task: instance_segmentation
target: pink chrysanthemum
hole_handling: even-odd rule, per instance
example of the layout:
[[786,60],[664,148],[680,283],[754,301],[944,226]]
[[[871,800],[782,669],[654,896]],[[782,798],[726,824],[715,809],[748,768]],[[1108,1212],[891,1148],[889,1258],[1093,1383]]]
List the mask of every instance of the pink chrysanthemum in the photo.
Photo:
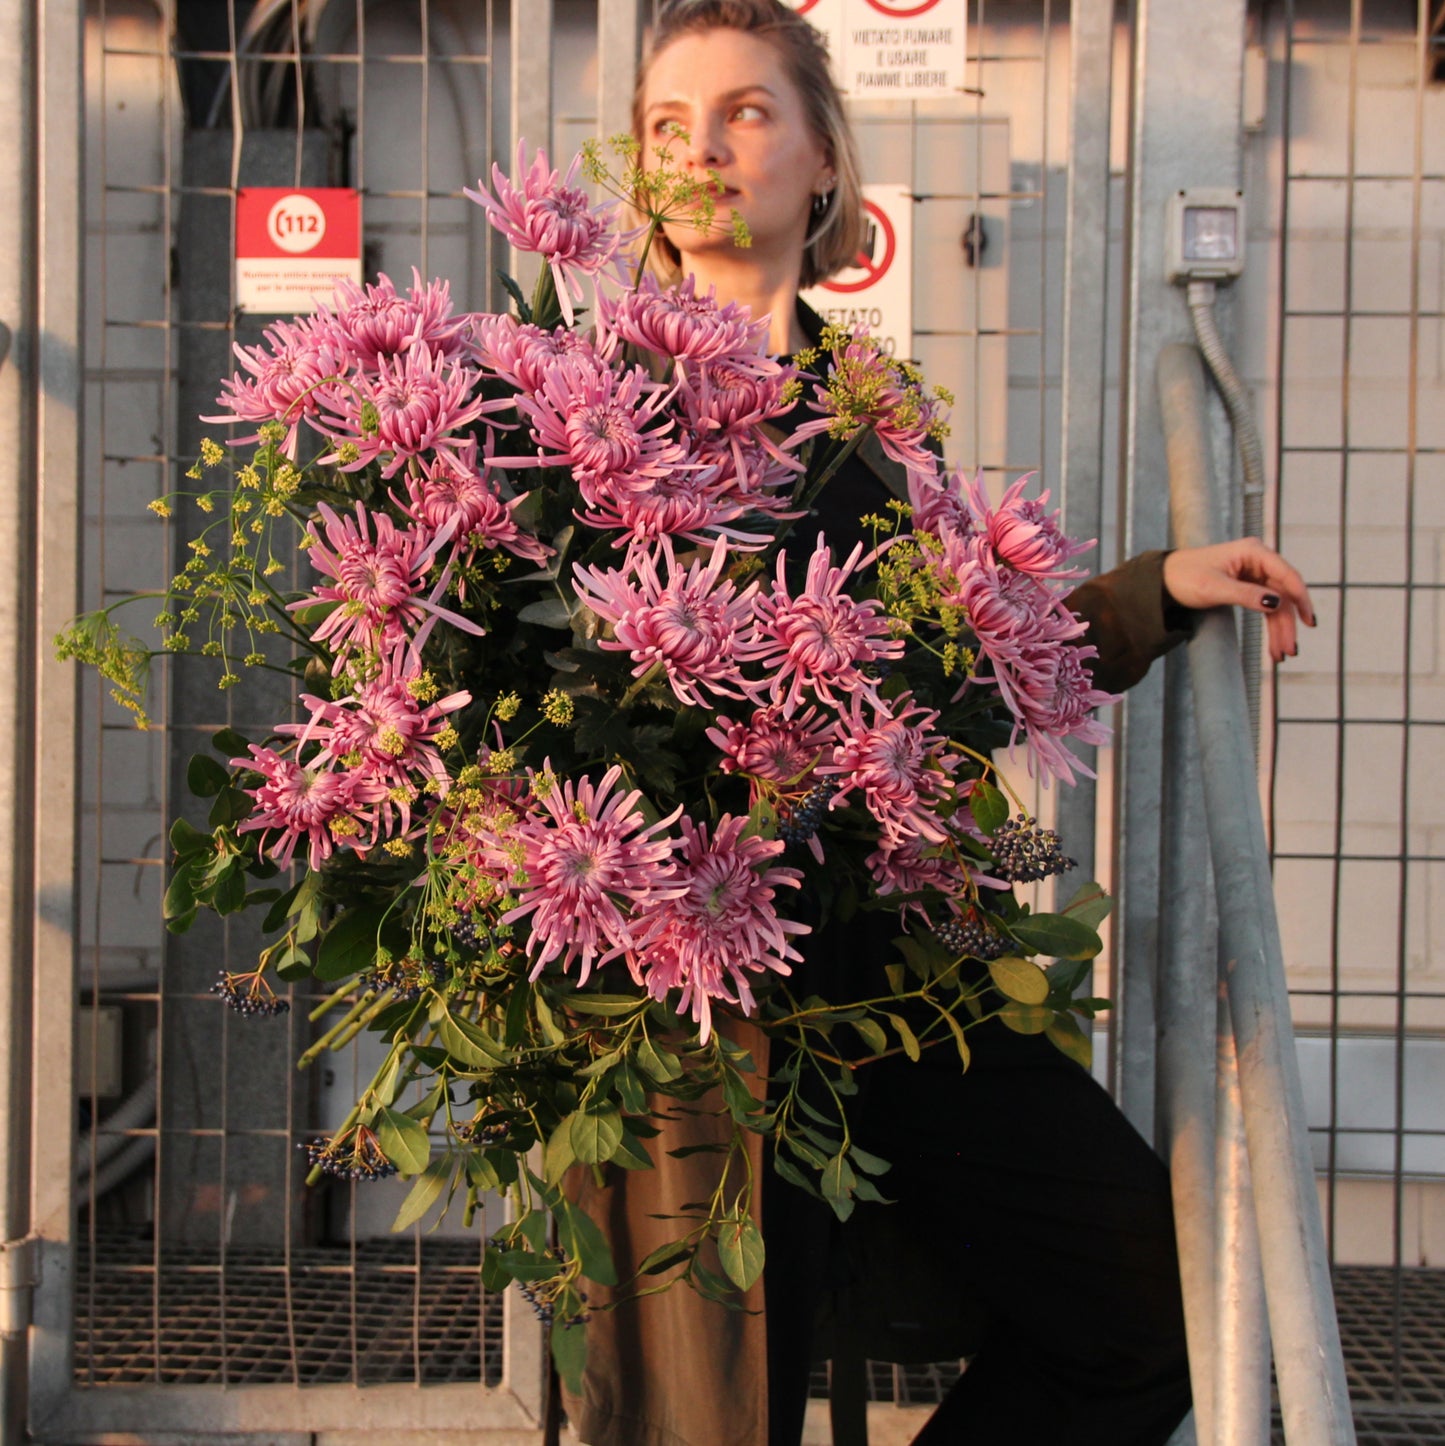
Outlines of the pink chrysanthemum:
[[683,448],[671,434],[673,425],[665,410],[669,394],[635,366],[621,373],[569,358],[554,362],[536,392],[517,394],[516,405],[531,421],[540,456],[497,457],[497,464],[510,467],[566,465],[573,473],[583,498],[591,507],[601,505],[617,489],[647,490],[686,462]]
[[382,273],[375,284],[360,286],[346,279],[338,284],[332,306],[319,312],[319,323],[329,332],[342,356],[363,370],[375,371],[381,360],[394,357],[418,345],[426,345],[433,355],[451,360],[463,354],[469,318],[452,315],[449,283],[440,279],[424,285],[419,272],[413,267],[413,284],[406,297],[399,296],[391,279]]
[[450,778],[434,741],[447,722],[446,716],[472,701],[470,692],[458,691],[425,705],[417,699],[412,688],[422,674],[419,661],[403,646],[388,661],[383,673],[350,696],[334,701],[303,694],[301,698],[312,714],[306,723],[283,724],[275,731],[297,737],[299,744],[316,743],[320,748],[311,765],[335,764],[390,791],[381,811],[389,824],[391,802],[395,802],[400,812],[400,831],[408,832],[411,821],[409,792],[419,781],[441,799],[449,792]]
[[[957,895],[971,876],[955,851],[917,838],[882,843],[865,861],[875,884],[877,895],[941,893],[951,897]],[[926,918],[927,910],[921,904],[913,906]]]
[[865,702],[856,696],[838,726],[839,739],[830,761],[817,767],[818,776],[834,778],[839,786],[829,807],[841,807],[855,791],[861,794],[864,807],[877,823],[881,840],[894,848],[912,838],[940,844],[948,839],[948,832],[939,816],[939,807],[952,793],[951,773],[957,766],[943,736],[931,730],[939,714],[915,703],[911,694],[905,693],[886,703],[870,700],[866,705],[872,717],[864,713]]
[[678,398],[690,430],[701,437],[713,432],[746,433],[788,410],[790,404],[784,400],[785,389],[796,376],[796,369],[767,358],[756,364],[740,363],[731,358],[722,358],[698,367],[678,388]]
[[623,489],[597,494],[588,508],[575,514],[587,527],[605,531],[615,530],[621,533],[613,545],[617,547],[654,543],[665,536],[706,545],[721,537],[743,551],[766,546],[770,538],[731,525],[747,512],[759,511],[740,500],[729,482],[720,482],[718,467],[683,466],[658,480],[647,491]]
[[930,474],[937,470],[937,460],[928,445],[930,437],[944,421],[941,403],[924,395],[919,386],[904,379],[896,364],[867,336],[857,336],[833,354],[827,384],[816,384],[809,405],[821,414],[817,420],[805,423],[795,430],[787,445],[795,447],[808,438],[826,432],[834,436],[852,436],[860,426],[869,426],[888,455],[904,466]]
[[274,322],[263,330],[264,343],[249,348],[238,343],[233,348],[248,377],[239,372],[223,383],[216,403],[226,411],[200,420],[211,423],[256,423],[278,420],[289,427],[282,451],[294,458],[297,435],[301,421],[315,418],[321,409],[323,385],[338,376],[346,367],[329,327],[309,318]]
[[575,184],[582,157],[575,157],[565,177],[549,168],[545,152],[539,148],[529,168],[525,164],[525,144],[519,141],[514,181],[509,181],[497,164],[491,169],[496,198],[482,187],[463,193],[486,210],[493,226],[518,250],[543,255],[551,270],[562,312],[568,327],[574,323],[573,301],[582,300],[581,276],[598,274],[615,261],[621,241],[613,225],[614,202],[595,208],[585,190]]
[[1085,576],[1086,569],[1068,567],[1071,559],[1093,548],[1093,541],[1078,542],[1069,537],[1060,529],[1058,512],[1047,511],[1048,491],[1031,500],[1021,495],[1033,476],[1020,477],[1005,493],[997,509],[989,507],[981,473],[965,486],[978,531],[987,538],[999,560],[1017,571],[1039,577],[1065,579]]
[[908,499],[911,510],[910,526],[914,532],[941,536],[949,530],[966,539],[977,530],[975,516],[964,490],[961,476],[954,472],[945,477],[910,468],[907,481]]
[[[379,459],[390,458],[382,468],[382,477],[391,478],[409,459],[430,451],[451,452],[454,434],[483,415],[512,407],[509,399],[485,399],[477,386],[478,373],[453,364],[421,342],[397,357],[379,358],[375,374],[356,378],[352,384],[326,388],[324,427],[336,438],[352,441],[359,451],[355,460],[341,465],[348,471],[358,470]],[[335,453],[322,462],[338,463]]]
[[704,297],[697,294],[695,278],[689,274],[679,285],[663,288],[651,275],[643,275],[637,286],[613,298],[602,295],[597,299],[600,327],[623,341],[683,363],[713,362],[726,358],[746,367],[750,362],[764,369],[778,365],[765,357],[769,318],[754,319],[746,307],[737,303],[718,304],[713,286]]
[[369,513],[359,501],[353,515],[340,516],[326,504],[319,504],[320,525],[313,521],[307,529],[314,542],[308,553],[314,567],[333,582],[318,586],[313,595],[288,605],[293,611],[328,602],[338,603],[312,635],[312,641],[327,643],[335,655],[334,672],[339,673],[353,651],[390,656],[402,642],[418,650],[438,618],[475,635],[481,635],[481,626],[437,604],[449,581],[445,569],[428,596],[421,596],[438,550],[450,539],[445,532],[433,534],[420,527],[401,530],[383,513]]
[[[743,679],[739,668],[754,652],[747,639],[758,583],[752,583],[739,595],[733,582],[722,577],[729,556],[725,543],[715,546],[706,562],[696,559],[685,570],[676,560],[669,539],[662,539],[660,556],[638,548],[629,555],[622,570],[574,567],[578,597],[614,628],[614,638],[599,640],[602,648],[629,652],[634,662],[633,677],[640,677],[661,662],[674,694],[687,705],[704,706],[704,693],[734,698],[753,696],[757,687]],[[659,570],[659,559],[665,564],[665,580]]]
[[809,926],[778,918],[775,902],[778,887],[798,888],[802,876],[796,869],[769,866],[784,847],[779,841],[744,836],[748,819],[723,815],[710,838],[706,827],[683,817],[676,881],[683,886],[676,895],[651,901],[637,920],[629,962],[635,981],[644,983],[651,996],[662,1001],[672,989],[681,989],[676,1011],[691,1013],[705,1044],[712,1028],[712,999],[722,999],[751,1013],[756,1006],[748,975],[770,971],[787,976],[800,957],[789,938],[810,932]]
[[831,707],[843,707],[854,694],[876,699],[877,680],[867,670],[903,655],[904,642],[892,636],[892,625],[877,600],[856,601],[847,592],[864,552],[859,544],[841,567],[833,565],[825,540],[821,536],[809,562],[803,587],[795,598],[789,594],[785,570],[787,554],[780,554],[772,593],[760,596],[754,605],[757,658],[771,673],[771,700],[788,716],[795,712],[809,691]]
[[725,772],[744,774],[773,784],[801,786],[834,743],[834,722],[821,716],[814,706],[787,718],[776,708],[767,707],[755,710],[747,723],[736,723],[721,714],[706,735],[722,752],[720,767]]
[[420,473],[407,473],[405,498],[395,497],[400,508],[432,532],[449,535],[462,562],[469,563],[477,551],[502,549],[516,556],[541,564],[553,550],[516,524],[514,513],[529,493],[505,500],[478,460],[478,443],[473,437],[450,453],[442,453],[420,462]]
[[[1107,743],[1111,729],[1094,713],[1097,708],[1118,701],[1116,696],[1094,688],[1087,661],[1097,650],[1050,641],[1023,649],[1007,666],[995,665],[995,679],[1022,729],[1031,772],[1036,771],[1045,782],[1054,777],[1073,784],[1076,770],[1090,776],[1094,775],[1065,745],[1065,738],[1074,737],[1087,745]],[[1021,729],[1016,725],[1013,742]]]
[[237,832],[261,831],[277,834],[265,851],[282,867],[289,864],[299,842],[306,840],[310,869],[317,869],[339,847],[365,848],[370,845],[363,835],[375,832],[375,805],[385,797],[385,785],[351,772],[330,770],[318,764],[305,766],[268,748],[248,744],[250,756],[230,759],[231,766],[259,773],[264,781],[255,789],[243,789],[254,801],[254,810],[238,827]]
[[540,390],[554,364],[562,358],[574,359],[599,373],[606,369],[606,363],[589,337],[567,326],[560,326],[550,331],[531,324],[522,324],[509,314],[482,314],[473,318],[472,356],[485,369],[507,381],[523,393],[531,394]]
[[595,786],[590,779],[555,781],[537,811],[520,821],[508,843],[519,852],[518,905],[503,916],[503,924],[530,917],[529,951],[534,979],[551,962],[560,959],[564,969],[580,958],[579,982],[585,982],[592,969],[634,948],[631,916],[658,902],[681,894],[686,886],[676,880],[671,841],[663,833],[681,813],[681,808],[649,826],[639,806],[640,791],[612,794],[622,769],[614,765]]

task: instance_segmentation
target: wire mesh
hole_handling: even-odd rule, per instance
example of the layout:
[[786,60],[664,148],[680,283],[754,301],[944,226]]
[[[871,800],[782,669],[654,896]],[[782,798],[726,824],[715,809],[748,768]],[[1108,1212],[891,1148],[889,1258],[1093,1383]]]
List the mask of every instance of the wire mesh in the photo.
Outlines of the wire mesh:
[[1445,94],[1431,78],[1428,7],[1380,3],[1302,4],[1296,0],[1265,11],[1264,40],[1281,82],[1269,192],[1281,235],[1275,294],[1274,414],[1280,548],[1299,561],[1319,605],[1320,626],[1277,682],[1270,800],[1281,920],[1302,1053],[1317,1073],[1315,1137],[1353,1393],[1359,1401],[1444,1413],[1439,1361],[1419,1350],[1438,1303],[1445,1236],[1445,1173],[1437,1144],[1445,1119],[1440,1031],[1445,1015],[1439,908],[1445,865],[1439,822],[1439,765],[1444,762],[1439,658],[1441,498],[1440,249],[1445,180]]
[[[383,1240],[398,1201],[394,1190],[379,1201],[337,1181],[307,1192],[300,1146],[323,1129],[353,1070],[338,1063],[323,1080],[296,1082],[294,1061],[310,1037],[311,996],[293,987],[284,1019],[240,1019],[209,988],[216,971],[250,967],[255,930],[212,921],[175,940],[160,925],[168,826],[175,812],[195,809],[184,788],[185,760],[225,725],[259,737],[289,701],[281,691],[246,708],[215,688],[220,669],[175,658],[153,679],[151,728],[144,732],[99,686],[85,698],[83,1002],[94,1004],[81,1050],[90,1092],[79,1102],[86,1135],[77,1167],[75,1384],[500,1382],[502,1304],[479,1286],[480,1234]],[[460,306],[488,304],[492,257],[488,229],[459,191],[488,169],[506,96],[493,64],[507,37],[492,4],[291,0],[160,6],[141,0],[96,0],[87,13],[85,606],[104,607],[137,590],[163,588],[200,530],[194,514],[157,520],[149,506],[183,487],[201,435],[195,414],[209,410],[234,342],[253,343],[267,319],[237,313],[231,273],[236,191],[241,184],[356,186],[362,197],[366,267],[408,280],[411,267],[449,277]],[[117,619],[153,646],[160,633],[147,614]],[[119,1071],[101,1068],[119,1010]]]

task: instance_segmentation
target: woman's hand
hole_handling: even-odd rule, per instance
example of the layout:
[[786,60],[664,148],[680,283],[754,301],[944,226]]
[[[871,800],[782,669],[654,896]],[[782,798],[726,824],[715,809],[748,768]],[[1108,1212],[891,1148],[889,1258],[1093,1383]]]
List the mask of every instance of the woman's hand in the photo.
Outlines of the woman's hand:
[[1279,555],[1256,538],[1248,537],[1220,544],[1175,550],[1166,557],[1163,568],[1163,586],[1176,604],[1196,610],[1236,604],[1265,614],[1270,655],[1276,664],[1297,653],[1297,617],[1312,628],[1317,622],[1307,589],[1300,574]]

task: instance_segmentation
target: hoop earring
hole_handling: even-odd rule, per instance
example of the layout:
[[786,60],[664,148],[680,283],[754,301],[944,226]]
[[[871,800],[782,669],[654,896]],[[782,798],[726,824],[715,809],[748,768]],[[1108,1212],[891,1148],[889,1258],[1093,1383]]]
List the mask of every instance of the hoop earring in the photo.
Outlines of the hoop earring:
[[811,208],[812,215],[815,220],[821,220],[827,213],[830,205],[833,187],[814,192]]

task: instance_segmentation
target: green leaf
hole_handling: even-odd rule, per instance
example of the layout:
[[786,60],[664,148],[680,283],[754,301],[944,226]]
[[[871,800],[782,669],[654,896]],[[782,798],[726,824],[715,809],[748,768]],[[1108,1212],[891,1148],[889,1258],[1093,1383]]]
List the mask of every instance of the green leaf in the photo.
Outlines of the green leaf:
[[657,1047],[650,1038],[644,1038],[636,1052],[637,1064],[649,1078],[658,1084],[665,1084],[680,1078],[683,1072],[682,1066],[671,1052]]
[[891,1204],[896,1202],[884,1196],[875,1184],[865,1177],[860,1177],[856,1183],[854,1193],[857,1199],[879,1203]]
[[771,801],[765,798],[759,798],[749,811],[747,824],[742,834],[744,838],[758,836],[770,840],[776,837],[779,821],[778,811]]
[[817,1186],[795,1166],[783,1157],[775,1154],[773,1161],[773,1168],[780,1178],[801,1189],[814,1198],[820,1198]]
[[211,891],[211,904],[217,914],[224,916],[236,913],[245,907],[246,892],[244,872],[238,860],[233,858],[229,869],[221,874]]
[[244,820],[252,810],[252,798],[235,787],[226,787],[219,792],[208,816],[208,823],[213,828],[228,826]]
[[1027,1035],[1044,1033],[1054,1016],[1053,1010],[1014,1002],[1010,1002],[999,1011],[997,1016],[1005,1026],[1017,1033]]
[[567,1170],[576,1162],[576,1155],[571,1142],[570,1130],[572,1116],[567,1116],[548,1138],[544,1153],[543,1172],[544,1179],[549,1186],[558,1184]]
[[566,1388],[575,1395],[581,1395],[587,1355],[586,1325],[580,1322],[572,1325],[554,1324],[550,1331],[550,1346],[552,1358],[561,1379]]
[[600,1228],[585,1210],[563,1198],[555,1208],[559,1240],[579,1262],[582,1275],[602,1285],[617,1285],[618,1279],[610,1247]]
[[490,1245],[485,1248],[481,1271],[481,1278],[484,1289],[492,1293],[499,1293],[511,1283],[512,1278],[505,1265],[503,1252],[495,1246]]
[[905,966],[897,963],[885,965],[885,974],[888,981],[890,992],[895,996],[903,995],[906,987]]
[[211,745],[214,750],[228,757],[247,755],[250,741],[234,728],[226,727],[220,729],[211,736]]
[[487,1155],[472,1152],[467,1155],[465,1166],[469,1184],[479,1192],[496,1189],[501,1185],[501,1178],[494,1163]]
[[517,308],[519,319],[525,324],[531,322],[531,310],[518,283],[508,274],[499,269],[495,273],[501,285],[513,301]]
[[263,932],[271,932],[279,929],[290,914],[295,900],[305,881],[295,885],[284,893],[274,902],[264,918],[262,925]]
[[717,1247],[720,1261],[727,1276],[741,1290],[748,1290],[760,1278],[765,1262],[765,1248],[761,1233],[751,1218],[746,1216],[739,1220],[723,1220],[716,1228]]
[[680,1264],[694,1254],[696,1247],[687,1240],[683,1239],[669,1242],[659,1247],[647,1255],[638,1267],[638,1274],[661,1274]]
[[306,951],[298,946],[292,946],[283,950],[273,958],[273,966],[280,978],[289,982],[293,982],[310,977],[312,973],[312,962]]
[[187,767],[187,785],[190,792],[201,799],[213,797],[230,785],[230,774],[228,770],[208,754],[197,753],[190,757]]
[[624,1169],[651,1169],[654,1163],[650,1155],[638,1139],[628,1130],[624,1128],[622,1138],[609,1163]]
[[418,1178],[403,1202],[391,1227],[393,1233],[402,1231],[420,1220],[440,1197],[450,1180],[454,1163],[451,1154],[447,1152],[431,1162]]
[[1102,944],[1096,931],[1076,918],[1061,915],[1040,914],[1021,916],[1009,923],[1008,930],[1028,951],[1055,958],[1086,959],[1095,957],[1101,950]]
[[978,779],[969,796],[969,807],[975,821],[983,833],[991,836],[1009,816],[1008,802],[1002,792],[986,780]]
[[858,1170],[874,1175],[886,1174],[892,1167],[890,1162],[874,1155],[853,1144],[849,1150],[849,1156]]
[[918,1062],[921,1056],[921,1049],[916,1035],[904,1018],[898,1014],[889,1012],[886,1016],[898,1035],[906,1055],[912,1062]]
[[571,615],[567,605],[561,598],[547,598],[525,606],[518,611],[516,615],[518,621],[552,629],[563,630],[571,630]]
[[162,917],[167,920],[179,919],[187,915],[194,915],[197,905],[191,882],[191,869],[184,865],[175,871],[165,893],[162,906]]
[[488,1068],[511,1061],[509,1052],[475,1023],[447,1012],[441,1020],[439,1030],[440,1037],[449,1054],[474,1066]]
[[625,1061],[619,1068],[614,1078],[614,1086],[624,1112],[633,1115],[641,1115],[647,1111],[646,1091],[641,1080],[633,1069]]
[[328,981],[340,980],[373,966],[376,957],[381,927],[387,915],[387,906],[380,904],[366,904],[343,913],[330,927],[322,938],[316,960],[315,973],[317,980]]
[[570,1139],[577,1160],[584,1164],[601,1164],[610,1159],[620,1145],[623,1129],[621,1118],[615,1108],[609,1107],[596,1112],[578,1111],[571,1116]]
[[941,1013],[953,1035],[962,1066],[965,1071],[969,1068],[971,1061],[971,1052],[965,1037],[962,1026],[950,1011],[942,1009]]
[[1115,902],[1099,883],[1089,880],[1081,885],[1060,912],[1096,929],[1111,912]]
[[533,1007],[543,1038],[550,1044],[561,1044],[566,1038],[565,1032],[557,1025],[551,1009],[540,988],[534,986],[532,990],[532,999]]
[[595,994],[577,994],[567,1000],[568,1006],[577,1012],[607,1017],[615,1017],[639,1010],[640,1002],[636,997]]
[[741,1077],[729,1066],[722,1071],[722,1085],[724,1097],[733,1119],[743,1125],[763,1108],[762,1104],[754,1097]]
[[853,1194],[856,1183],[856,1177],[844,1154],[840,1152],[828,1161],[821,1178],[822,1193],[840,1220],[845,1220],[851,1215],[854,1205]]
[[215,849],[215,840],[212,834],[198,830],[183,818],[177,818],[172,824],[169,835],[171,845],[180,858],[201,853],[209,855]]
[[1088,1070],[1092,1065],[1092,1042],[1071,1015],[1065,1012],[1057,1012],[1044,1031],[1047,1037],[1068,1057]]
[[853,1029],[857,1032],[871,1052],[875,1054],[883,1054],[888,1048],[887,1037],[882,1027],[876,1020],[866,1017],[852,1022]]
[[988,962],[989,974],[994,987],[1007,998],[1028,1005],[1042,1004],[1050,994],[1050,983],[1043,970],[1031,961],[1006,955]]
[[374,1127],[379,1144],[387,1157],[403,1175],[417,1175],[427,1168],[431,1147],[427,1131],[420,1123],[406,1115],[384,1107],[378,1114]]

